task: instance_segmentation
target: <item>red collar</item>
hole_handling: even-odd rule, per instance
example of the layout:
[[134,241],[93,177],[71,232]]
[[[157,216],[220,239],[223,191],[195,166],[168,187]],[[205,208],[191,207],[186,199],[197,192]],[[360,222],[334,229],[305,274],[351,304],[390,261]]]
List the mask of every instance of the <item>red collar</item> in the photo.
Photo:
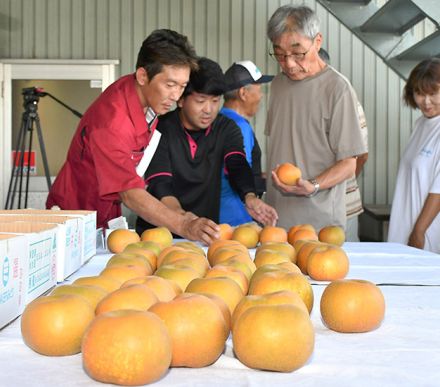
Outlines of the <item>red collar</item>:
[[131,77],[131,81],[126,82],[125,92],[126,98],[128,104],[128,108],[131,120],[136,128],[146,132],[149,131],[153,132],[155,127],[157,124],[157,118],[153,123],[152,127],[149,128],[145,118],[144,109],[141,103],[137,93],[136,86],[136,81],[135,74],[130,74],[125,77]]
[[[198,148],[197,142],[193,139],[190,133],[190,131],[183,127],[183,124],[182,127],[186,135],[187,141],[188,141],[192,159],[194,159]],[[210,125],[205,131],[205,138],[209,134],[212,128],[212,125]]]

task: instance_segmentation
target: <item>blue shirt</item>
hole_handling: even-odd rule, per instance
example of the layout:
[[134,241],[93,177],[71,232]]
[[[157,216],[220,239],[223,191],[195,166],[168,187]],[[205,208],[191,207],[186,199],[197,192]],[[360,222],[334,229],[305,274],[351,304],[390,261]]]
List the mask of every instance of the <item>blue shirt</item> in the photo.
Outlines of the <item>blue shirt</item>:
[[[230,185],[228,177],[223,168],[221,183],[221,189],[220,210],[219,223],[226,223],[235,226],[252,221],[251,217],[247,211],[244,204],[237,193]],[[231,109],[223,107],[220,112],[222,114],[235,121],[235,122],[240,128],[243,138],[243,140],[247,161],[252,168],[252,150],[255,144],[253,130],[248,120]]]

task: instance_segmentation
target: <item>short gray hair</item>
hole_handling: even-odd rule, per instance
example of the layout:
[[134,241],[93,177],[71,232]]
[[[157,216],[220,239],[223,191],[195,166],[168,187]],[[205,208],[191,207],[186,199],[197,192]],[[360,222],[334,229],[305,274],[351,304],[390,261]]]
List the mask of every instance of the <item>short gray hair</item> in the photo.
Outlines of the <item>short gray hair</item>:
[[[223,96],[225,101],[231,100],[235,100],[239,98],[239,94],[238,93],[240,89],[241,88],[240,86],[240,88],[239,88],[225,92]],[[250,84],[248,84],[241,87],[249,89],[250,88]]]
[[273,44],[284,32],[296,32],[313,40],[320,31],[320,22],[318,17],[314,11],[308,7],[304,6],[285,5],[278,8],[271,17],[267,25],[267,36]]

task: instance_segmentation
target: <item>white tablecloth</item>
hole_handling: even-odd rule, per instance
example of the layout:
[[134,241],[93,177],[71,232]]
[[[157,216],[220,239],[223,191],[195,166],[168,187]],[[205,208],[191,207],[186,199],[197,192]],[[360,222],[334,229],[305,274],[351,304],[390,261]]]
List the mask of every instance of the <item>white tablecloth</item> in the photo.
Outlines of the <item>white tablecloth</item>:
[[347,278],[356,278],[365,279],[380,285],[388,285],[392,284],[399,285],[440,285],[440,255],[395,243],[345,243],[343,247],[350,259],[350,268]]
[[[347,278],[363,278],[380,284],[386,301],[386,317],[380,328],[372,332],[360,334],[341,334],[328,330],[320,320],[319,301],[326,284],[314,282],[315,305],[311,317],[316,333],[315,349],[312,357],[304,367],[292,373],[266,372],[248,369],[233,356],[231,339],[228,340],[225,352],[214,365],[201,369],[174,368],[169,371],[164,378],[151,385],[158,386],[279,386],[381,386],[440,386],[440,256],[396,244],[380,243],[346,243],[344,247],[350,257],[351,267]],[[20,319],[0,331],[0,386],[63,386],[103,386],[88,377],[82,369],[80,355],[65,357],[47,357],[36,354],[23,344],[20,333]],[[95,257],[71,278],[96,274],[102,267],[109,256],[101,254]]]

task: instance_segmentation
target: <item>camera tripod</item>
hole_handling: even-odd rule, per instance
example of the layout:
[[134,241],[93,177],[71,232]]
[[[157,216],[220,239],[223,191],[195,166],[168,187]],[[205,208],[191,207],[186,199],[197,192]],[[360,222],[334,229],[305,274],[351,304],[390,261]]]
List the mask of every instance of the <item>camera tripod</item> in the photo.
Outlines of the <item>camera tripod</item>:
[[[22,200],[25,159],[25,152],[27,152],[27,162],[24,203],[26,209],[28,202],[31,156],[33,141],[34,125],[37,132],[48,190],[51,188],[51,182],[45,146],[38,113],[38,106],[39,98],[47,95],[65,107],[81,119],[82,114],[73,109],[55,97],[39,88],[31,87],[22,89],[24,101],[23,103],[24,111],[22,115],[22,120],[19,133],[17,139],[15,150],[16,150],[13,162],[7,197],[5,207],[5,209],[13,209],[18,184],[18,207],[20,210]],[[26,140],[27,134],[29,134],[28,145],[26,150]]]

